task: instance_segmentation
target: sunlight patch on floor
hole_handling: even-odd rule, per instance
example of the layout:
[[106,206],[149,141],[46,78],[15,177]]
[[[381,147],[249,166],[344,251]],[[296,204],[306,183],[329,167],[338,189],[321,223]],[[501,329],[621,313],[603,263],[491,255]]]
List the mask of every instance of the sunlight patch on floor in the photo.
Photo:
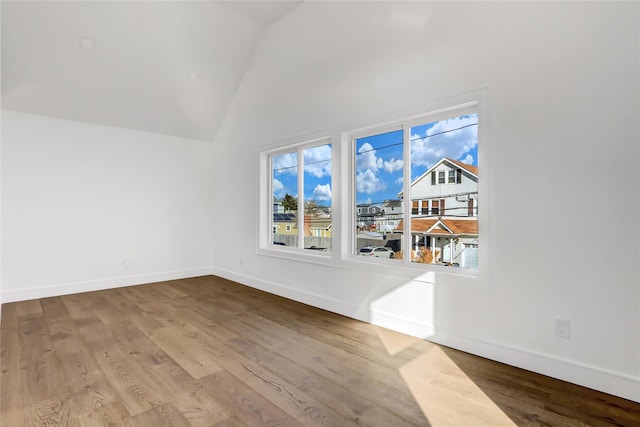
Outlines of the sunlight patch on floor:
[[468,377],[437,345],[400,368],[400,373],[429,422],[432,426],[513,426],[517,425]]
[[414,337],[382,327],[374,325],[372,325],[376,333],[389,355],[395,355],[414,345],[414,344],[424,342],[421,338]]

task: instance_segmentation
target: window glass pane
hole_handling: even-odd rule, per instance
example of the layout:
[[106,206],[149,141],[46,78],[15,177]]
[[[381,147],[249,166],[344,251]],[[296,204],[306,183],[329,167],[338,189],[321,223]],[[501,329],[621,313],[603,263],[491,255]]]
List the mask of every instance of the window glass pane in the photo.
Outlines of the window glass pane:
[[412,254],[411,261],[419,263],[429,263],[474,269],[478,269],[478,222],[477,211],[478,189],[478,114],[472,114],[411,127],[411,172],[410,195],[412,202],[423,200],[423,207],[428,203],[432,209],[412,210],[410,221]]
[[304,249],[323,252],[331,252],[332,243],[332,186],[331,155],[331,143],[303,150],[304,172]]
[[272,182],[271,182],[273,206],[272,210],[273,244],[294,247],[298,247],[298,228],[297,224],[298,204],[298,155],[297,150],[293,152],[272,156]]
[[[357,254],[381,258],[402,259],[402,235],[398,230],[402,217],[402,205],[400,198],[402,189],[404,165],[403,158],[403,130],[389,132],[355,139],[355,148],[356,168],[355,172],[356,192],[356,208],[357,214],[355,215],[356,245],[355,250]],[[375,251],[376,247],[388,248]]]

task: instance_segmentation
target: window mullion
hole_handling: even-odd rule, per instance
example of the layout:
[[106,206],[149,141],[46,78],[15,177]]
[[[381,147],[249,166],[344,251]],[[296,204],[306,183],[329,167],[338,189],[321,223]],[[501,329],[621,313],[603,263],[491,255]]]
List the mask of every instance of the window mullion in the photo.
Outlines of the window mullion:
[[403,262],[405,264],[411,262],[411,250],[412,246],[411,225],[411,216],[413,204],[412,205],[411,184],[411,135],[410,128],[407,124],[403,124],[403,160],[404,164],[403,175],[403,193],[405,196],[403,202],[403,233],[404,239],[402,240]]
[[302,250],[304,247],[304,151],[302,147],[298,149],[298,192],[297,197],[298,201],[297,205],[298,209],[297,214],[298,236],[298,248]]

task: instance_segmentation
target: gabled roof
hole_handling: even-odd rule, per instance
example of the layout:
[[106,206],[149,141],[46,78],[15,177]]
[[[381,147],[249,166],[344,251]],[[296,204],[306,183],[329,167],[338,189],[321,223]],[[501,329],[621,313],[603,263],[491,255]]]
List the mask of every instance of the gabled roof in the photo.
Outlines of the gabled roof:
[[[478,177],[478,167],[461,162],[447,157],[444,157],[436,163],[421,175],[417,178],[411,182],[411,186],[415,185],[418,182],[427,176],[436,168],[443,163],[447,162],[454,167],[463,169],[468,173],[477,179]],[[402,197],[403,191],[398,192],[398,197]]]
[[[477,219],[441,219],[417,218],[411,220],[411,233],[421,233],[431,235],[478,235],[478,223]],[[402,232],[403,226],[404,226],[402,219],[395,230]]]
[[445,159],[463,169],[464,169],[477,177],[478,175],[478,167],[460,162],[460,161],[449,158],[443,158]]

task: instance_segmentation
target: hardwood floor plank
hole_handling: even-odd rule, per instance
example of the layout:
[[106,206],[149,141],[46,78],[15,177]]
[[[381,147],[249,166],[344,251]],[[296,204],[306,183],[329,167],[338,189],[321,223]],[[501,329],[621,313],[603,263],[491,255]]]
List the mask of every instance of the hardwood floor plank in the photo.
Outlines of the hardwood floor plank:
[[344,416],[349,420],[361,425],[374,427],[395,426],[426,425],[424,420],[420,423],[413,423],[390,410],[337,384],[321,375],[298,364],[249,340],[242,338],[237,338],[228,342],[230,346],[256,364],[272,371],[304,393],[321,402],[327,407]]
[[316,340],[297,333],[268,320],[247,315],[242,318],[243,322],[249,323],[253,329],[258,330],[274,343],[272,349],[290,360],[327,378],[339,385],[388,409],[392,409],[395,413],[406,418],[409,422],[420,423],[424,417],[419,407],[409,393],[405,383],[397,371],[367,361],[357,356],[345,352]]
[[21,316],[37,314],[41,314],[43,313],[40,300],[30,300],[13,303],[17,310],[17,316]]
[[215,352],[216,358],[225,370],[263,396],[268,396],[270,401],[300,422],[306,426],[325,426],[330,425],[353,426],[357,425],[352,420],[337,412],[317,399],[304,392],[285,380],[282,375],[273,372],[255,363],[244,355],[244,352],[237,352],[227,345],[229,333],[222,332],[225,328],[217,328],[206,332],[189,325],[191,329],[190,336],[194,341],[204,343]]
[[94,353],[94,356],[101,367],[109,383],[119,394],[123,403],[130,415],[134,416],[167,402],[169,398],[161,394],[158,390],[158,385],[145,370],[129,359],[127,352],[118,345],[114,345],[110,349]]
[[151,426],[158,427],[188,427],[192,426],[188,422],[182,415],[170,402],[152,409],[129,419],[124,424],[125,427],[147,427]]
[[189,332],[186,327],[164,327],[153,332],[149,337],[152,341],[166,353],[179,365],[194,378],[200,378],[223,370],[207,348],[203,348],[202,343],[191,340],[186,336]]
[[33,406],[52,398],[68,394],[65,381],[44,320],[42,316],[27,316],[19,319],[18,330],[20,336],[21,370],[23,396],[25,406]]
[[26,418],[26,425],[35,427],[46,426],[75,427],[79,427],[79,423],[76,417],[72,415],[72,412],[69,399],[64,397],[50,399],[44,400],[31,407]]
[[[207,394],[201,383],[190,375],[146,337],[128,343],[131,357],[139,364],[145,367],[158,383],[160,392],[171,397],[172,402],[193,427],[208,427],[231,416],[230,412]],[[181,393],[176,393],[177,389]]]
[[120,402],[116,402],[111,404],[99,407],[90,412],[81,415],[77,418],[81,427],[121,427],[130,417],[124,405]]
[[6,304],[2,306],[2,318],[0,326],[0,341],[1,345],[0,354],[0,417],[8,426],[20,426],[24,425],[24,403],[23,399],[18,328],[18,304]]
[[45,317],[49,321],[53,321],[62,318],[68,318],[70,314],[67,309],[63,302],[62,298],[58,297],[52,297],[46,298],[40,300],[42,311]]
[[303,426],[265,398],[234,377],[226,371],[222,371],[204,378],[201,380],[207,391],[213,398],[221,402],[230,409],[235,416],[249,425],[264,425]]
[[488,360],[304,305],[214,276],[192,278],[7,304],[2,307],[0,343],[0,419],[3,426],[17,427],[35,425],[122,426],[189,425],[194,427],[276,425],[333,426],[422,426],[431,425],[489,427],[505,425],[532,426],[640,426],[640,404]]

